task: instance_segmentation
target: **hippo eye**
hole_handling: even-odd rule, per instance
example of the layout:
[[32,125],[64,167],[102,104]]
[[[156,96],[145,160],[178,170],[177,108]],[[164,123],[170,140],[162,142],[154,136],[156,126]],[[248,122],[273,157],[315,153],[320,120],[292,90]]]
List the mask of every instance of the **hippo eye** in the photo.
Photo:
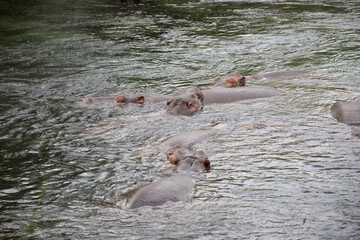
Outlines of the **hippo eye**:
[[187,105],[190,109],[193,105],[193,103],[192,102],[188,102]]

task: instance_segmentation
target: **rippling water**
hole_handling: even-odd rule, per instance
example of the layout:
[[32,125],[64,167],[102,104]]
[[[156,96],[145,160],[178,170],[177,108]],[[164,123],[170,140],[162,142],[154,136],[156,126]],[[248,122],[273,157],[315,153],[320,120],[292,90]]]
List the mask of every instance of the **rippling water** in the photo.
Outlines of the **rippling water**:
[[[360,238],[360,140],[351,136],[351,128],[334,120],[328,112],[334,101],[359,99],[360,27],[360,5],[358,1],[217,1],[143,1],[132,6],[125,6],[110,0],[74,1],[0,1],[0,177],[0,238],[69,239],[355,239]],[[205,107],[203,112],[191,118],[166,116],[162,105],[120,108],[84,108],[75,103],[85,96],[106,96],[141,90],[157,93],[172,93],[185,86],[207,87],[215,76],[230,73],[249,75],[291,69],[312,70],[311,75],[293,78],[252,81],[248,85],[275,87],[284,94],[279,97]],[[212,164],[212,172],[204,173],[196,186],[192,201],[128,210],[124,209],[124,201],[117,196],[172,172],[163,166],[164,154],[151,147],[151,151],[140,151],[146,146],[179,132],[204,127],[218,121],[228,121],[231,126],[212,140],[196,147],[206,151]],[[267,124],[265,129],[248,129],[252,123]]]

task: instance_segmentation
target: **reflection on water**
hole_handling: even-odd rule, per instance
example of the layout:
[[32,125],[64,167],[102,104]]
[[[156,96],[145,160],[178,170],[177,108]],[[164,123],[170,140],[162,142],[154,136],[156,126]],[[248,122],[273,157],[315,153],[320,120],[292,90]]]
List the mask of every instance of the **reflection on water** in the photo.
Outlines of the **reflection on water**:
[[[334,120],[329,113],[331,104],[338,100],[359,99],[359,1],[333,2],[321,1],[145,1],[128,7],[109,0],[95,0],[78,3],[67,1],[2,1],[0,5],[0,173],[0,237],[8,238],[62,239],[66,238],[121,239],[166,238],[189,239],[201,238],[226,239],[290,239],[358,239],[360,234],[359,180],[359,139],[351,136],[351,128]],[[172,93],[185,86],[208,87],[215,76],[230,73],[248,75],[290,69],[312,70],[312,75],[276,80],[267,79],[248,82],[252,86],[269,86],[279,89],[283,96],[229,104],[205,106],[203,112],[190,118],[164,115],[164,105],[98,109],[81,107],[75,102],[86,96],[105,96],[141,90],[156,93]],[[210,125],[218,121],[228,121],[231,126],[212,140],[197,146],[207,152],[212,165],[212,171],[204,174],[197,183],[192,201],[183,203],[170,203],[157,208],[146,207],[135,210],[123,210],[124,201],[106,201],[172,172],[163,165],[165,158],[161,151],[140,151],[148,146],[173,134]],[[255,129],[247,128],[253,123],[266,124],[267,128]]]

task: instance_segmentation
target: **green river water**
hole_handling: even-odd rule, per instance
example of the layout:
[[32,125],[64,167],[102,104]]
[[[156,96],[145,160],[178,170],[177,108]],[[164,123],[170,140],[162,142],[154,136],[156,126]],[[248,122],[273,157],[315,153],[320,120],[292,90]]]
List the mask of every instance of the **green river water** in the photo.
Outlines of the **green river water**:
[[[337,101],[360,99],[360,1],[269,0],[239,1],[208,0],[144,1],[128,6],[109,0],[68,1],[63,0],[0,0],[0,239],[360,239],[360,139],[351,135],[352,128],[336,121],[330,114],[330,106]],[[205,106],[203,112],[191,117],[166,116],[163,105],[96,108],[86,108],[76,103],[86,96],[114,96],[119,92],[135,92],[141,90],[154,93],[169,94],[187,86],[208,87],[216,76],[231,73],[247,75],[296,69],[312,71],[310,75],[281,79],[250,81],[247,85],[273,87],[282,92],[280,97]],[[226,121],[230,126],[212,140],[195,146],[207,153],[212,165],[211,172],[203,173],[195,187],[193,197],[189,202],[168,203],[162,206],[127,210],[122,194],[171,173],[172,169],[164,168],[165,155],[152,144],[176,133],[207,126],[218,121]],[[250,129],[246,127],[255,123],[268,125],[263,129]]]

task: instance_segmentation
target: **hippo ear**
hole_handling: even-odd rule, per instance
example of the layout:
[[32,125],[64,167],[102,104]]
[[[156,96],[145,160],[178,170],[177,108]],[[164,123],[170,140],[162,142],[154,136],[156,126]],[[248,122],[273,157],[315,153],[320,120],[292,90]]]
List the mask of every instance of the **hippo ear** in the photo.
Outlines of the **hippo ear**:
[[167,105],[170,105],[174,100],[175,99],[171,99],[167,101]]
[[244,76],[240,77],[239,78],[238,76],[237,81],[240,87],[241,86],[245,86],[246,84],[246,80]]
[[123,95],[119,94],[116,98],[115,101],[118,103],[126,103],[127,102],[127,98]]
[[227,79],[227,82],[230,83],[234,84],[236,81],[233,77],[231,77]]
[[144,104],[145,100],[145,97],[143,96],[141,96],[137,98],[136,101],[138,104]]

